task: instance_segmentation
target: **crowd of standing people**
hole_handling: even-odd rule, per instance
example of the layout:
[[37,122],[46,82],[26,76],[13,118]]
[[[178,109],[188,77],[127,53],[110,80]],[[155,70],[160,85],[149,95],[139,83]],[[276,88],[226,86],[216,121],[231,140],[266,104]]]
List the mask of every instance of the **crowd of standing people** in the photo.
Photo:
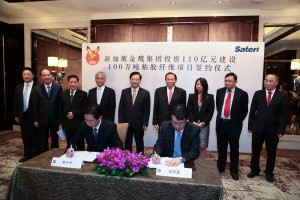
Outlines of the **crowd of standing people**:
[[[34,74],[31,68],[25,67],[22,72],[23,83],[16,86],[14,100],[14,110],[15,120],[20,123],[24,149],[24,156],[19,162],[23,162],[50,149],[47,140],[51,136],[50,148],[59,148],[57,132],[61,126],[67,137],[67,155],[72,156],[76,150],[101,151],[108,147],[113,147],[123,149],[123,144],[119,137],[115,123],[116,101],[115,90],[105,85],[107,75],[101,71],[95,74],[96,87],[90,89],[88,93],[79,89],[79,77],[73,74],[67,77],[69,89],[63,91],[61,86],[53,82],[51,71],[44,68],[40,73],[41,85],[33,81]],[[239,160],[239,141],[243,126],[243,122],[248,113],[248,93],[237,86],[237,75],[231,72],[224,76],[224,87],[217,90],[216,97],[208,92],[209,88],[207,80],[201,77],[196,80],[194,86],[194,93],[187,95],[185,90],[176,86],[177,78],[176,73],[170,72],[165,75],[166,86],[160,87],[155,90],[152,124],[158,133],[158,138],[154,147],[154,153],[151,158],[154,163],[160,162],[160,156],[174,157],[167,162],[167,166],[175,166],[181,163],[192,161],[198,158],[205,159],[206,152],[209,142],[210,124],[215,108],[217,112],[216,121],[216,130],[218,154],[217,168],[221,174],[225,171],[228,145],[230,146],[230,169],[231,175],[234,180],[239,180],[238,168]],[[267,159],[265,174],[267,181],[273,182],[273,171],[275,163],[277,145],[280,137],[284,135],[287,122],[288,110],[288,96],[276,89],[279,77],[274,74],[267,74],[264,80],[264,89],[255,92],[252,100],[249,114],[248,129],[252,136],[252,154],[249,177],[252,178],[260,173],[259,163],[260,153],[264,142],[266,143]],[[123,89],[121,95],[118,107],[118,123],[129,123],[125,143],[125,150],[132,151],[133,138],[135,139],[137,152],[144,153],[144,133],[148,130],[151,100],[149,91],[141,87],[142,75],[136,71],[130,74],[129,79],[130,87]]]

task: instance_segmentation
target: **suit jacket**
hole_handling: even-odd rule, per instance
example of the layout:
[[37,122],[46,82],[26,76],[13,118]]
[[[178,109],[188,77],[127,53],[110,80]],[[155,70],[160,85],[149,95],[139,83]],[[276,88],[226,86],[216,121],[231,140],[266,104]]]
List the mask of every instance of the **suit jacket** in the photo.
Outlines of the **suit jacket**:
[[189,96],[188,103],[187,107],[190,113],[189,120],[191,122],[198,122],[200,119],[200,122],[204,122],[206,124],[204,125],[209,125],[210,122],[214,113],[214,108],[215,106],[214,99],[213,95],[209,94],[208,94],[206,99],[202,102],[202,106],[200,111],[199,113],[198,103],[198,99],[197,101],[194,97],[194,94],[190,94]]
[[[21,83],[15,87],[14,100],[14,117],[18,117],[21,124],[23,121],[23,93],[24,83]],[[31,119],[28,119],[33,121],[32,116],[32,96],[34,88],[37,85],[34,81],[33,83],[29,97],[28,106],[28,107],[27,111]]]
[[287,96],[283,93],[278,90],[275,91],[271,100],[269,107],[267,105],[266,90],[260,90],[256,91],[253,97],[250,110],[249,117],[248,126],[248,130],[252,130],[255,133],[261,134],[264,133],[271,135],[284,134],[286,128],[288,117],[288,105],[289,105]]
[[133,126],[141,128],[144,126],[148,126],[149,121],[150,109],[150,93],[146,90],[140,87],[139,88],[134,105],[132,103],[132,98],[131,87],[123,90],[122,91],[121,97],[120,99],[118,113],[119,123],[129,123]]
[[157,125],[156,124],[160,125],[164,121],[170,120],[171,118],[171,114],[172,110],[177,104],[181,104],[185,106],[186,106],[186,91],[178,87],[175,87],[174,90],[172,98],[170,104],[168,102],[167,90],[167,86],[164,87],[156,88],[155,93],[154,101],[153,118],[153,125]]
[[86,140],[87,146],[87,151],[92,151],[101,152],[108,147],[113,148],[118,148],[123,149],[123,145],[122,142],[119,137],[116,126],[114,123],[108,120],[102,119],[101,122],[98,132],[97,139],[95,139],[93,132],[93,128],[89,127],[86,123],[87,122],[82,122],[77,132],[69,145],[76,146],[78,141],[79,141],[84,138]]
[[[103,92],[102,97],[100,104],[100,105],[102,108],[102,116],[103,118],[111,121],[114,122],[116,105],[116,97],[115,92],[113,89],[106,86]],[[97,104],[97,87],[90,89],[88,95],[88,102],[91,104]]]
[[[248,93],[243,90],[237,87],[235,87],[235,91],[231,106],[230,113],[231,121],[233,130],[236,134],[240,134],[242,129],[243,123],[243,121],[247,115],[248,111]],[[217,112],[218,112],[216,120],[216,129],[217,133],[219,131],[220,119],[222,111],[226,89],[225,87],[224,87],[217,90],[216,101]]]
[[39,124],[44,126],[47,125],[58,125],[59,123],[59,105],[60,95],[62,91],[62,87],[58,84],[52,83],[51,91],[50,93],[50,97],[49,99],[44,85],[45,84],[41,84],[35,87],[33,93],[32,100],[33,120],[38,122]]
[[[200,128],[196,126],[189,122],[187,122],[183,131],[181,141],[181,148],[182,156],[185,160],[187,162],[195,160],[199,155],[200,141],[199,136]],[[175,134],[175,130],[173,126],[172,125],[171,121],[166,121],[162,123],[161,127],[161,131],[159,135],[158,139],[155,145],[154,144],[154,149],[157,154],[163,157],[173,157],[174,148]]]
[[[66,90],[65,90],[61,93],[60,100],[60,124],[62,124],[62,128],[66,130],[76,131],[77,130],[79,126],[81,121],[84,120],[84,111],[85,107],[88,103],[87,102],[87,94],[86,92],[79,89],[77,89],[72,101],[72,103],[70,103],[70,89]],[[72,119],[68,119],[67,117],[67,113],[69,112],[73,112],[74,118]]]

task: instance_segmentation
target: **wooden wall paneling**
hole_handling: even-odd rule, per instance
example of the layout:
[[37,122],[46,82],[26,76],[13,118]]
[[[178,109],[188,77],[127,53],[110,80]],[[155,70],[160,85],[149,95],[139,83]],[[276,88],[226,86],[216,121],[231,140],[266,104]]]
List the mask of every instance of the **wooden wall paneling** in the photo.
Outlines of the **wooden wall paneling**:
[[132,34],[133,36],[132,41],[135,42],[166,42],[167,40],[167,25],[133,25]]
[[97,25],[96,28],[96,41],[94,42],[132,42],[132,25],[128,24],[130,25]]
[[181,24],[177,25],[173,25],[173,37],[172,41],[176,42],[177,41],[208,41],[208,24]]
[[252,36],[253,30],[252,32],[253,28],[253,23],[251,22],[240,22],[239,25],[239,41],[245,42],[252,41],[253,41],[253,34]]
[[[252,25],[251,23],[237,22],[227,22],[225,23],[210,23],[209,26],[209,41],[251,41],[252,29]],[[244,31],[245,27],[248,27],[246,31]]]

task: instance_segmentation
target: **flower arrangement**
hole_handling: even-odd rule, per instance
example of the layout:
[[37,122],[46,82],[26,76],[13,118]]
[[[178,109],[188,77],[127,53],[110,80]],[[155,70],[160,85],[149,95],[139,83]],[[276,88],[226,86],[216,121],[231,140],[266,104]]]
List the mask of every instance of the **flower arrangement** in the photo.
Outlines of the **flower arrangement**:
[[108,148],[96,156],[99,163],[99,165],[95,165],[95,170],[99,173],[105,174],[106,176],[110,175],[113,176],[117,176],[121,178],[125,176],[130,177],[134,176],[135,174],[146,175],[150,174],[149,168],[147,166],[150,159],[143,156],[142,153],[136,154],[138,153],[133,153],[127,150],[125,151],[118,148],[116,149],[112,149]]

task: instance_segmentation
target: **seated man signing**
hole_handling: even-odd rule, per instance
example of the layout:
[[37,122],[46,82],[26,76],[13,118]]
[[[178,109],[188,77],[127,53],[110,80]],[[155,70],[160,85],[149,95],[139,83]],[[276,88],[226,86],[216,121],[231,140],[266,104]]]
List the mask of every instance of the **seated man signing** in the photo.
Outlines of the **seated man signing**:
[[165,157],[174,157],[166,162],[166,165],[172,167],[179,165],[180,163],[192,161],[199,157],[199,146],[200,142],[199,137],[199,133],[200,129],[196,126],[189,122],[187,122],[189,115],[188,109],[184,106],[179,104],[180,105],[176,105],[172,111],[171,121],[166,121],[162,123],[161,130],[157,141],[154,147],[154,153],[151,158],[152,162],[156,164],[160,162],[160,156]]
[[87,144],[87,151],[102,152],[107,147],[123,149],[123,144],[119,137],[116,126],[113,122],[103,119],[102,118],[102,110],[100,106],[96,105],[90,105],[84,112],[85,122],[82,122],[77,132],[71,141],[67,150],[66,154],[68,157],[72,157],[74,153],[74,149],[72,147],[77,145],[77,142],[84,138]]

